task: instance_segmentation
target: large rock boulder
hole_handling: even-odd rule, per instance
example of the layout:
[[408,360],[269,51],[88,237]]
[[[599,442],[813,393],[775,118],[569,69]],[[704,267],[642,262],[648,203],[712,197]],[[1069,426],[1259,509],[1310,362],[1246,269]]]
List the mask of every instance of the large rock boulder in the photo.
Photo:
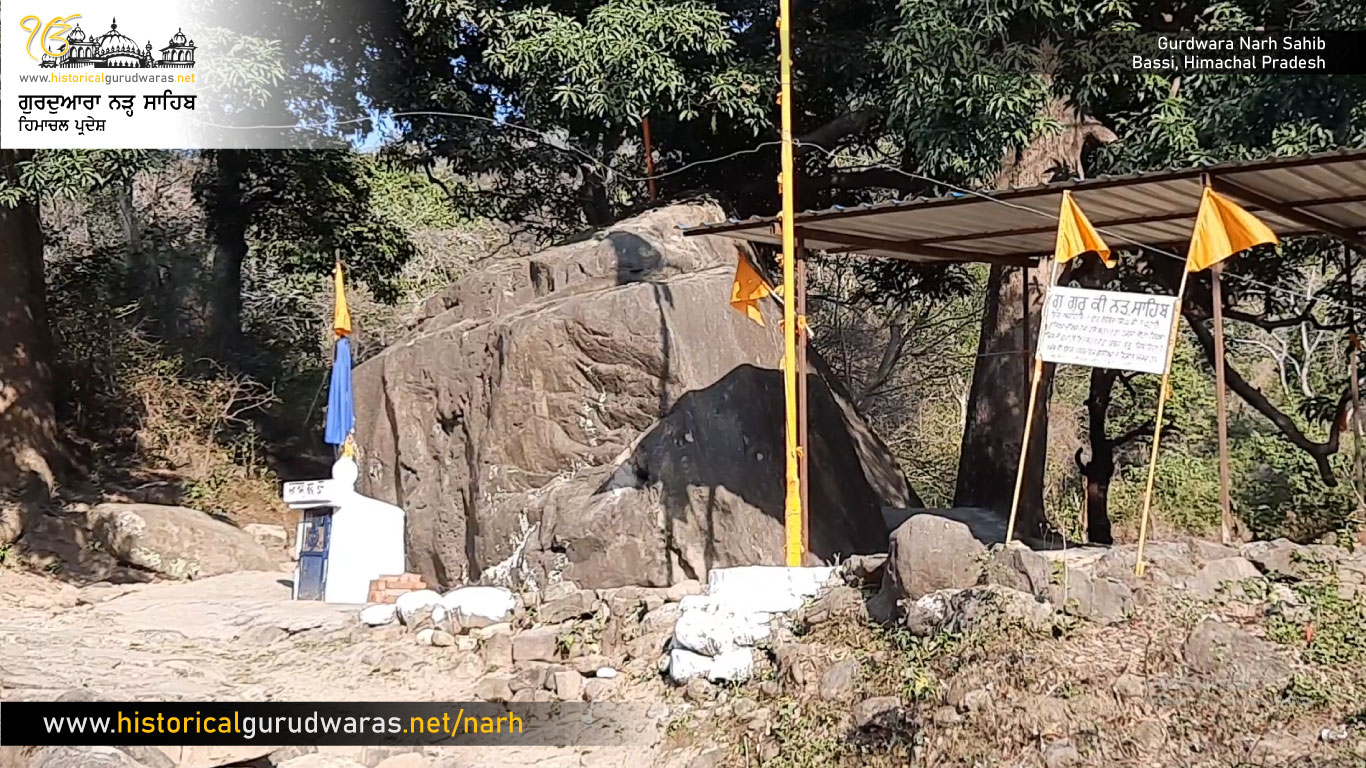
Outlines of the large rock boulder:
[[280,565],[253,536],[245,531],[200,511],[184,507],[144,504],[104,503],[91,510],[90,518],[94,535],[106,552],[122,563],[177,579],[190,579],[240,571],[274,571]]
[[908,517],[891,533],[889,555],[884,574],[882,592],[885,600],[913,600],[942,589],[961,589],[977,585],[983,576],[988,547],[1004,541],[1005,522],[989,510],[969,508],[926,510]]
[[[783,555],[783,401],[778,313],[768,305],[763,328],[728,307],[732,271],[742,246],[720,237],[684,238],[678,228],[722,219],[721,209],[706,203],[661,208],[574,243],[464,278],[427,304],[427,317],[405,337],[356,369],[355,377],[363,492],[403,506],[408,515],[407,545],[411,566],[436,583],[557,573],[585,587],[666,586],[723,566],[781,562]],[[814,359],[809,380],[812,558],[883,551],[887,543],[881,508],[920,506],[891,456]]]
[[7,747],[0,750],[0,768],[150,768],[121,749],[104,746],[47,746],[22,748]]
[[1217,680],[1220,686],[1230,689],[1250,692],[1263,687],[1281,688],[1293,678],[1294,668],[1284,653],[1271,642],[1252,635],[1234,624],[1207,617],[1192,630],[1182,648],[1183,660],[1194,671]]

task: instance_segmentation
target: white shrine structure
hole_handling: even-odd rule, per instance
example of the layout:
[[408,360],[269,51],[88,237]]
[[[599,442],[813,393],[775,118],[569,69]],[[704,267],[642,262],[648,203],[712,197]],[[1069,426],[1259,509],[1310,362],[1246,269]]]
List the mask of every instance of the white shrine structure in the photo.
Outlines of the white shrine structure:
[[292,508],[302,510],[303,518],[298,526],[296,541],[297,564],[293,588],[295,600],[321,600],[331,603],[365,604],[368,600],[370,584],[374,579],[404,574],[406,563],[404,541],[405,514],[402,508],[359,494],[355,488],[359,473],[357,464],[352,458],[344,456],[333,463],[331,479],[284,483],[282,498]]

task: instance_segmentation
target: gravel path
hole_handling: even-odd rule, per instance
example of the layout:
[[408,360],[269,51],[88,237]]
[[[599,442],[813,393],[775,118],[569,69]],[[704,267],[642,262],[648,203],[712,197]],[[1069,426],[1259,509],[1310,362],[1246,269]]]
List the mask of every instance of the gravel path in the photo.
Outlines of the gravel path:
[[[238,573],[189,582],[117,586],[104,583],[79,589],[28,573],[0,569],[0,701],[50,700],[74,690],[86,690],[100,698],[125,700],[472,701],[475,680],[485,671],[477,654],[420,646],[396,628],[372,630],[355,621],[357,607],[291,601],[288,574],[259,572]],[[656,764],[661,734],[657,726],[642,724],[642,746],[566,749],[540,748],[477,748],[427,750],[435,768],[457,768],[464,765],[639,766]],[[242,751],[197,749],[173,756],[183,766],[203,768],[249,757]],[[373,760],[355,752],[361,748],[337,748],[355,759],[378,764],[380,753],[370,749]],[[259,757],[265,747],[246,749]]]

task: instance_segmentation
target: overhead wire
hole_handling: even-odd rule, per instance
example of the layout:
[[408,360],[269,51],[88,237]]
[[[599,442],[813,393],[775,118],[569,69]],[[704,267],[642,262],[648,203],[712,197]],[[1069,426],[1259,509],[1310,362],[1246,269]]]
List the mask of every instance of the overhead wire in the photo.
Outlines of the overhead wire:
[[582,157],[586,161],[627,181],[638,182],[647,182],[652,178],[656,180],[679,174],[697,167],[721,162],[745,155],[756,154],[769,147],[781,146],[782,141],[776,140],[762,142],[748,148],[709,158],[693,161],[674,169],[646,176],[639,176],[603,161],[577,146],[562,139],[554,133],[483,115],[439,110],[413,110],[337,120],[307,121],[284,125],[223,125],[199,120],[200,125],[216,128],[235,130],[310,130],[365,123],[376,123],[380,120],[413,117],[449,117],[476,121],[534,136],[552,148]]
[[[708,158],[692,161],[675,168],[648,176],[639,176],[603,161],[551,132],[484,115],[441,110],[411,110],[337,120],[305,121],[284,125],[227,126],[204,122],[205,126],[238,130],[304,130],[328,128],[412,117],[445,117],[477,121],[533,136],[552,148],[579,156],[591,164],[630,182],[646,182],[672,176],[700,167],[760,152],[769,147],[782,146],[779,140],[761,142],[748,148]],[[884,163],[872,162],[841,169],[848,170],[878,169],[888,171],[965,195],[969,195],[1014,209],[1023,211],[1054,221],[1058,221],[1058,214],[1004,200],[985,192]],[[1264,290],[1287,296],[1294,302],[1307,298],[1313,302],[1335,308],[1354,318],[1366,310],[1319,296],[1313,296],[1237,273],[1226,272],[1224,276]],[[1187,260],[1175,252],[1145,243],[1103,227],[1094,227],[1101,233],[1139,249],[1183,263]],[[796,146],[811,148],[836,161],[840,160],[838,153],[817,143],[795,139]]]

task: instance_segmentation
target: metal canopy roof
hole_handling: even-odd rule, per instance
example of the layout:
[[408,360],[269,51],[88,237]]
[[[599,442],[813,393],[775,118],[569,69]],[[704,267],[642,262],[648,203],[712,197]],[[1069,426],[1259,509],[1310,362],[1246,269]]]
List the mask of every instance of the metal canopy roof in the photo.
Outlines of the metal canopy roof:
[[[1320,154],[1219,164],[1171,171],[1146,172],[988,192],[985,196],[962,194],[802,212],[795,216],[797,233],[807,248],[925,262],[948,261],[1026,265],[1053,254],[1062,191],[1069,190],[1089,219],[1117,251],[1136,243],[1184,251],[1194,227],[1204,176],[1208,175],[1214,188],[1256,214],[1281,237],[1321,232],[1366,249],[1366,148]],[[778,215],[684,228],[684,235],[719,235],[759,243],[781,245]]]

